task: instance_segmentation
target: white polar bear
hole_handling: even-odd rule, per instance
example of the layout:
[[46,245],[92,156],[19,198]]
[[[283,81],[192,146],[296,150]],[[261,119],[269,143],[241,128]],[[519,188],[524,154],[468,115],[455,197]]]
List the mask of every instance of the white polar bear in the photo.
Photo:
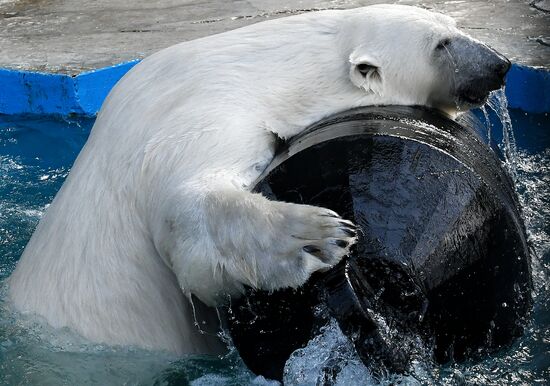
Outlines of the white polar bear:
[[[356,238],[352,224],[328,209],[271,201],[250,191],[251,184],[273,158],[277,137],[288,138],[327,115],[357,106],[387,104],[432,106],[451,113],[479,102],[488,91],[473,85],[473,78],[457,78],[455,72],[467,43],[479,50],[487,48],[460,33],[451,18],[421,9],[402,6],[374,6],[350,10],[317,12],[268,21],[167,48],[141,61],[115,86],[103,105],[90,136],[65,183],[46,212],[9,281],[11,299],[18,310],[43,316],[53,327],[69,327],[91,341],[166,350],[178,353],[214,353],[222,347],[215,337],[197,332],[189,299],[193,295],[209,306],[215,306],[226,295],[239,295],[244,285],[269,290],[302,285],[314,271],[330,268],[344,256]],[[476,74],[491,66],[479,59]]]

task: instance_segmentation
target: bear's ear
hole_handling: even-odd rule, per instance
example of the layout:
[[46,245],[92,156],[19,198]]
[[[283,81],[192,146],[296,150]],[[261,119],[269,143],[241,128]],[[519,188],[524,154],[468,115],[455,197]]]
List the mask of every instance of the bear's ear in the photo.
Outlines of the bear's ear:
[[376,60],[371,56],[363,54],[358,54],[357,50],[351,54],[349,60],[351,65],[350,68],[350,79],[355,86],[362,88],[369,93],[374,93],[382,96],[383,83],[379,67]]

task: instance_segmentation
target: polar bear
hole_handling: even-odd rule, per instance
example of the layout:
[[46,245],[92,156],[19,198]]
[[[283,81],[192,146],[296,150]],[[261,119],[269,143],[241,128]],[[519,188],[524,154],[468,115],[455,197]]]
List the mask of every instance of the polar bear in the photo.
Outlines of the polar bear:
[[495,52],[459,31],[451,18],[419,8],[391,5],[379,5],[356,9],[322,11],[273,20],[169,47],[141,61],[116,85],[104,103],[87,142],[66,181],[44,215],[9,280],[9,296],[18,311],[40,315],[53,327],[68,327],[91,341],[117,345],[130,345],[179,353],[216,353],[223,348],[215,336],[204,334],[195,326],[196,312],[201,307],[206,322],[216,321],[211,309],[228,296],[238,296],[246,286],[268,290],[302,285],[314,271],[328,269],[344,257],[356,239],[355,226],[328,209],[273,201],[251,192],[252,184],[274,156],[277,140],[291,137],[327,115],[357,106],[388,104],[431,106],[451,114],[483,103],[490,90],[500,87],[510,63]]

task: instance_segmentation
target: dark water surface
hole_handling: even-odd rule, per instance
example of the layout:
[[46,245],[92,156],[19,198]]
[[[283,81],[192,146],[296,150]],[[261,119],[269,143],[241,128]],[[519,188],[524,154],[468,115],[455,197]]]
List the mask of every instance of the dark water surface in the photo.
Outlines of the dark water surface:
[[[517,184],[530,240],[534,250],[533,270],[535,286],[535,300],[532,318],[525,335],[512,344],[480,362],[436,366],[430,363],[416,363],[410,376],[392,376],[376,381],[358,359],[350,345],[334,323],[327,326],[322,334],[309,343],[307,347],[294,353],[287,363],[285,381],[289,384],[316,384],[326,361],[340,361],[343,369],[336,380],[336,384],[456,384],[519,385],[546,384],[550,378],[550,125],[548,115],[527,115],[521,111],[510,111],[514,150],[509,155],[509,162],[516,171]],[[66,384],[206,385],[217,384],[227,385],[266,384],[271,383],[249,372],[234,351],[223,358],[196,357],[180,359],[166,354],[128,348],[113,348],[91,344],[62,329],[54,331],[37,320],[16,318],[5,301],[5,287],[0,294],[0,384],[12,385],[25,384],[55,385]],[[0,116],[0,281],[9,276],[41,216],[60,187],[88,135],[94,119],[77,118],[64,120]],[[491,140],[498,144],[503,142],[502,129],[498,123],[491,127]],[[498,122],[493,108],[486,110],[492,121]],[[500,151],[508,153],[504,146],[500,144]]]

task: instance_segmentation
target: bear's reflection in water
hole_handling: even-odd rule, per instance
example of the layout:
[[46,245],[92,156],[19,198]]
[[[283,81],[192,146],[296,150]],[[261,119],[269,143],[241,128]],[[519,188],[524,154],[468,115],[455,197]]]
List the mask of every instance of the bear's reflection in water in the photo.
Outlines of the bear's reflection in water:
[[[272,199],[328,207],[360,226],[360,240],[349,257],[328,272],[316,275],[302,289],[271,292],[250,291],[227,309],[227,322],[234,342],[246,364],[255,372],[271,378],[282,379],[285,362],[293,351],[306,345],[333,316],[354,345],[363,362],[376,372],[392,371],[406,372],[415,355],[424,355],[426,346],[437,362],[478,357],[509,342],[523,332],[523,324],[531,306],[531,282],[529,256],[525,233],[513,184],[494,152],[481,141],[474,128],[462,126],[433,111],[409,107],[367,107],[338,114],[315,125],[288,143],[260,178],[256,188]],[[326,369],[330,373],[339,369]]]

